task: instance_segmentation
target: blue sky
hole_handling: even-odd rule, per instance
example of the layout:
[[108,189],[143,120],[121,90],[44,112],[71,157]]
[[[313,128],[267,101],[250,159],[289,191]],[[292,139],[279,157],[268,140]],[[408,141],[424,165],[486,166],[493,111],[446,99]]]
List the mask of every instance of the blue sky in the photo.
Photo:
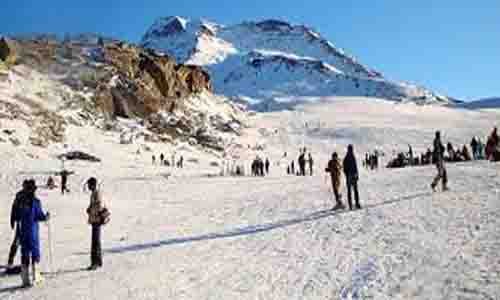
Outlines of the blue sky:
[[139,41],[142,35],[157,17],[178,15],[196,18],[203,17],[222,24],[234,24],[246,20],[260,20],[268,18],[277,18],[312,27],[336,45],[348,51],[363,63],[380,71],[388,78],[409,81],[426,86],[438,92],[464,99],[472,99],[500,95],[500,0],[465,1],[449,0],[422,0],[416,1],[384,0],[352,1],[324,0],[294,1],[274,0],[233,1],[228,0],[210,1],[88,0],[84,1],[50,0],[2,0],[0,11],[0,34],[13,34],[37,32],[63,33],[95,32],[135,42]]

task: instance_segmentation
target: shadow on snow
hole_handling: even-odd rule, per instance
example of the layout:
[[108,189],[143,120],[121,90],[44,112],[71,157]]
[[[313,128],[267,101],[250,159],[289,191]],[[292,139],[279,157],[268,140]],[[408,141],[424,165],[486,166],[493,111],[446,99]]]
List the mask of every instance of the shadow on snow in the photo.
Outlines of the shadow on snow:
[[[239,227],[227,231],[216,233],[211,233],[195,236],[169,239],[120,247],[116,247],[104,250],[105,253],[115,254],[140,251],[172,245],[226,238],[236,237],[260,233],[290,226],[306,222],[314,221],[336,215],[354,213],[358,212],[356,210],[352,211],[346,210],[320,210],[304,216],[287,220],[262,224]],[[364,206],[362,210],[366,210],[399,202],[411,200],[421,197],[430,196],[432,192],[424,192],[379,203]],[[84,253],[80,252],[75,255],[89,255],[88,251]]]

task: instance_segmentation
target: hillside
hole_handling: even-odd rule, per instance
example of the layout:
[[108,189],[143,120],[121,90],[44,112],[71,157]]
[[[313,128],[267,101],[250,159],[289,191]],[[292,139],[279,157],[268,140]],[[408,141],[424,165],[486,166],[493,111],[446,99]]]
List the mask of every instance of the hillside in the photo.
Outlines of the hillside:
[[29,143],[46,148],[50,143],[65,143],[66,130],[89,126],[119,134],[121,143],[139,143],[137,147],[152,148],[146,144],[157,143],[175,145],[185,143],[200,149],[209,149],[218,152],[222,150],[226,139],[240,132],[245,114],[238,106],[230,103],[225,97],[212,95],[212,86],[209,75],[199,67],[178,64],[171,58],[124,42],[87,35],[79,35],[72,38],[68,37],[61,41],[56,38],[44,36],[0,40],[0,60],[2,68],[0,79],[0,126],[8,130],[12,127],[23,128],[26,124],[29,130],[24,135],[10,136],[19,144]]
[[415,85],[387,80],[381,73],[366,66],[325,39],[318,33],[307,26],[290,24],[282,21],[270,20],[259,22],[245,22],[237,25],[225,26],[203,20],[191,20],[180,17],[168,17],[157,20],[145,34],[142,40],[142,46],[162,51],[175,57],[179,62],[206,67],[213,80],[215,91],[247,103],[254,108],[269,109],[287,107],[291,96],[317,97],[322,96],[356,96],[377,97],[400,101],[411,101],[419,103],[446,103],[449,99],[437,95],[426,89]]

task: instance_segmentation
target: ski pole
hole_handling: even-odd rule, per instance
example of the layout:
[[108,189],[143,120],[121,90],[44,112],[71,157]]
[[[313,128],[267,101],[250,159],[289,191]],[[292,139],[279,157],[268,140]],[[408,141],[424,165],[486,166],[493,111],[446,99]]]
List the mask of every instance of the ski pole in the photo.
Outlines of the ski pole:
[[50,217],[47,224],[48,226],[48,232],[49,250],[49,272],[51,273],[54,271],[53,266],[53,250],[51,234],[52,230],[51,229],[51,224]]

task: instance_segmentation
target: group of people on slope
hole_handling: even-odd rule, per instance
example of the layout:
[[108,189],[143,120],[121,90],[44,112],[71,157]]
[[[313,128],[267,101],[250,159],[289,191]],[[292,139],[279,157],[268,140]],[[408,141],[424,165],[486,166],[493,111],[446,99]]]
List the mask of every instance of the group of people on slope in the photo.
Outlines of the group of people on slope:
[[268,158],[264,159],[263,161],[261,157],[258,156],[252,161],[251,166],[251,172],[252,176],[264,176],[269,174],[270,166],[270,162]]
[[[41,201],[36,194],[38,188],[34,179],[23,180],[22,188],[16,195],[12,207],[10,221],[11,228],[15,231],[14,239],[11,245],[8,258],[7,273],[14,274],[18,268],[14,266],[14,261],[20,245],[21,249],[21,263],[20,272],[23,287],[28,287],[42,282],[43,278],[40,272],[41,249],[40,245],[39,222],[45,222],[50,220],[50,213],[43,210]],[[91,259],[91,264],[87,270],[94,270],[102,266],[101,235],[101,226],[105,224],[109,221],[110,214],[101,197],[96,178],[92,177],[86,181],[86,186],[91,192],[90,199],[90,203],[86,211],[88,215],[88,223],[92,226]]]
[[[183,168],[184,164],[184,157],[181,155],[179,159],[176,162],[175,158],[175,154],[172,155],[171,160],[171,161],[168,160],[162,152],[159,156],[159,162],[161,166],[165,165],[166,166],[174,166],[178,168]],[[155,165],[156,163],[156,156],[154,155],[153,154],[151,158],[152,160],[152,164]]]
[[[310,152],[308,154],[306,159],[307,148],[303,148],[299,149],[299,155],[297,159],[298,167],[298,169],[295,168],[295,163],[294,159],[287,167],[287,174],[289,175],[306,176],[306,164],[310,165],[309,166],[309,175],[313,177],[313,167],[314,161]],[[286,153],[285,151],[285,155],[286,157]]]
[[[340,192],[342,173],[345,175],[348,198],[349,210],[360,209],[358,185],[359,175],[353,145],[348,145],[347,152],[342,164],[336,151],[333,153],[325,171],[330,174],[332,187],[336,203],[332,210],[341,209],[346,208],[342,201],[342,196]],[[441,141],[441,135],[440,131],[436,131],[433,143],[433,156],[432,160],[436,166],[437,174],[430,185],[434,192],[441,181],[442,188],[443,192],[448,190],[448,180],[447,173],[444,162],[445,162],[444,156],[445,148]],[[352,194],[354,192],[354,205],[353,207]]]

